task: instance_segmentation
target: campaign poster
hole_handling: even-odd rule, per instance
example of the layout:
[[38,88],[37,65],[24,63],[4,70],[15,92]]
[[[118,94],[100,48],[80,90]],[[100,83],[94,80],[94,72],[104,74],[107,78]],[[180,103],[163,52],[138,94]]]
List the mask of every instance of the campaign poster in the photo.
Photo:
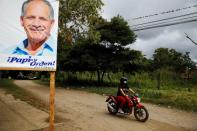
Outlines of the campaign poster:
[[56,71],[57,55],[57,46],[58,24],[58,20],[59,0],[0,0],[0,43],[0,70],[4,69],[21,70],[30,70],[51,71]]

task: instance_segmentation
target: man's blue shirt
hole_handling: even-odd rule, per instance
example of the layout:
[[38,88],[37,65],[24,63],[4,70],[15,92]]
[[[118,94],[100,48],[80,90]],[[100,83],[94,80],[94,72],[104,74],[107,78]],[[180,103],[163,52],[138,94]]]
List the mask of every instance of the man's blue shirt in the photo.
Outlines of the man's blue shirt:
[[[26,39],[20,43],[14,50],[12,53],[12,54],[23,55],[32,55],[30,54],[29,54],[27,49],[26,48],[28,44],[28,39]],[[47,43],[45,42],[41,47],[41,49],[34,55],[37,56],[44,56],[42,55],[46,56],[44,55],[48,56],[46,55],[52,55],[53,51],[54,52],[52,47]]]

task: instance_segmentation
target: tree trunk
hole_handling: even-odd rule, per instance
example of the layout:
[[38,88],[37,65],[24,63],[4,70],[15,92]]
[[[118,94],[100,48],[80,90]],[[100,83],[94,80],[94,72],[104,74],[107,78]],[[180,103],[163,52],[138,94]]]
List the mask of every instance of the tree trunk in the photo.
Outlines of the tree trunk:
[[109,73],[108,72],[107,76],[111,84],[112,81]]
[[98,81],[97,81],[100,86],[100,80],[101,82],[100,76],[100,72],[101,71],[97,70],[97,76],[98,80],[97,78]]
[[89,81],[92,81],[93,75],[92,71],[90,77]]
[[101,82],[103,83],[103,79],[105,74],[105,70],[104,72],[103,70],[101,78]]

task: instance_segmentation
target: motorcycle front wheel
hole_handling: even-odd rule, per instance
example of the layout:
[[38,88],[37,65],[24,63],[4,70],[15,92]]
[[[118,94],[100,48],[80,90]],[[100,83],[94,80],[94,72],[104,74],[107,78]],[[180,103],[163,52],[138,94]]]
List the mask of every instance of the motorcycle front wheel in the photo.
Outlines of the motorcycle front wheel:
[[149,116],[148,110],[144,107],[140,107],[142,108],[135,108],[134,113],[135,118],[139,121],[142,122],[144,122],[148,120]]

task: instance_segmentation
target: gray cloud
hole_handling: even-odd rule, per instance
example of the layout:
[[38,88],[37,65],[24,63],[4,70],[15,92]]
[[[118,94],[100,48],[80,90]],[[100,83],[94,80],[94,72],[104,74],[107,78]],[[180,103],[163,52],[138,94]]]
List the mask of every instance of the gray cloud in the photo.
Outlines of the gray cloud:
[[[125,18],[128,22],[130,26],[146,22],[173,17],[175,16],[182,15],[190,13],[197,12],[197,7],[192,7],[193,5],[197,5],[197,0],[160,0],[137,0],[139,1],[133,0],[102,0],[106,4],[103,8],[102,17],[109,19],[119,14]],[[161,47],[166,48],[172,48],[180,52],[184,53],[189,50],[190,55],[193,60],[197,61],[197,45],[193,44],[191,41],[186,38],[184,33],[187,33],[193,40],[197,42],[197,22],[190,22],[192,23],[187,23],[176,25],[164,27],[145,30],[135,32],[138,36],[137,40],[134,44],[130,45],[130,48],[139,50],[143,52],[148,58],[151,58],[154,50]],[[158,15],[153,16],[142,19],[138,19],[134,20],[133,18],[135,18],[149,15],[157,13]],[[170,13],[162,14],[160,13],[174,9],[182,9],[179,11]],[[183,9],[184,7],[190,7],[192,8]]]

